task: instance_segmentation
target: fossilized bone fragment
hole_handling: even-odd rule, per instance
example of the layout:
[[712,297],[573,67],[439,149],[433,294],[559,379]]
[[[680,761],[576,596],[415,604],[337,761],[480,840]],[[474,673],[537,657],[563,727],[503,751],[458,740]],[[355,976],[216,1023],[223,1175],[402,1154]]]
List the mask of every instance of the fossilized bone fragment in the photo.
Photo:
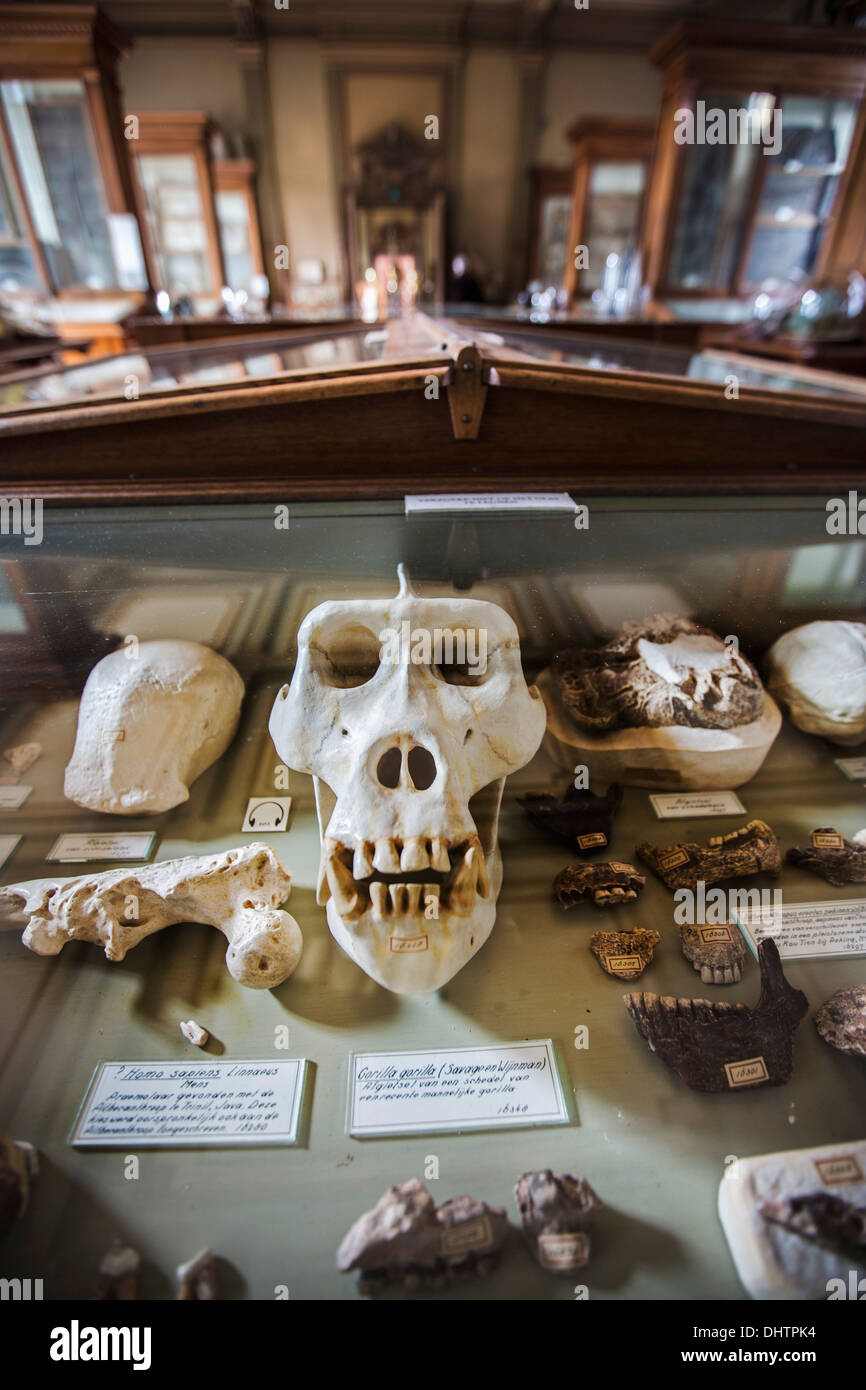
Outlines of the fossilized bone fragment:
[[603,796],[594,795],[589,789],[576,788],[572,783],[561,799],[549,794],[528,794],[517,799],[532,824],[564,841],[575,852],[582,855],[596,854],[609,845],[612,833],[613,820],[621,804],[623,792],[621,785],[612,782]]
[[809,1007],[805,994],[787,984],[775,942],[769,937],[758,945],[762,989],[756,1006],[645,994],[626,994],[623,998],[640,1035],[651,1049],[693,1089],[705,1092],[723,1092],[764,1085],[779,1085],[789,1081],[793,1068],[793,1039],[797,1026]]
[[414,1179],[388,1189],[373,1208],[362,1215],[345,1236],[337,1253],[337,1268],[342,1272],[359,1271],[359,1291],[372,1295],[393,1283],[410,1288],[439,1288],[465,1278],[491,1273],[498,1262],[508,1225],[505,1210],[465,1196],[450,1199],[437,1208],[432,1197],[418,1180]]
[[764,1220],[784,1228],[802,1239],[839,1254],[851,1257],[866,1266],[866,1207],[858,1207],[835,1194],[819,1190],[812,1193],[793,1195],[784,1199],[764,1202],[759,1209]]
[[509,616],[494,604],[471,599],[427,598],[413,594],[403,573],[395,599],[325,602],[307,615],[298,635],[298,658],[291,684],[280,689],[268,724],[278,754],[290,767],[313,775],[321,841],[318,902],[326,908],[331,933],[351,958],[378,983],[399,993],[423,993],[445,985],[483,945],[493,927],[502,873],[497,824],[505,777],[531,760],[543,736],[546,718],[540,695],[526,686],[521,667],[517,629]]
[[550,668],[563,704],[575,723],[586,730],[599,733],[628,728],[680,725],[702,728],[730,729],[760,719],[766,698],[758,673],[748,660],[709,629],[684,618],[664,614],[639,622],[627,622],[615,639],[599,649],[571,649],[558,654]]
[[553,892],[556,899],[563,908],[570,909],[579,903],[590,902],[596,907],[612,907],[635,901],[644,887],[646,880],[632,865],[624,862],[612,861],[600,864],[577,864],[568,866],[557,875],[553,884]]
[[4,1235],[26,1212],[29,1201],[31,1182],[38,1173],[38,1156],[34,1146],[23,1141],[13,1141],[0,1131],[0,1236]]
[[219,1292],[216,1274],[216,1262],[212,1250],[205,1248],[190,1260],[178,1266],[176,1272],[178,1283],[177,1301],[210,1301],[219,1299]]
[[855,1056],[866,1057],[866,984],[839,988],[820,1006],[815,1015],[814,1020],[818,1033],[831,1046]]
[[132,869],[122,868],[67,879],[39,879],[0,888],[0,903],[10,909],[19,908],[21,899],[29,921],[21,940],[39,955],[55,955],[72,939],[102,944],[107,959],[120,962],[138,942],[167,926],[184,922],[201,922],[217,927],[227,938],[226,964],[234,979],[250,988],[272,988],[287,978],[296,967],[302,951],[302,935],[294,918],[279,909],[290,893],[291,879],[271,848],[257,843],[211,856],[191,856]]
[[660,933],[638,927],[629,931],[599,931],[594,933],[589,942],[590,949],[604,972],[616,978],[628,980],[639,978],[653,959],[654,950],[660,939]]
[[703,983],[719,985],[737,983],[741,978],[745,955],[745,945],[742,934],[734,923],[724,923],[713,925],[694,925],[686,923],[679,926],[683,953],[699,974]]
[[2,754],[3,758],[10,766],[16,780],[34,764],[42,754],[42,745],[37,742],[29,742],[4,749]]
[[230,663],[209,648],[191,641],[144,641],[137,647],[112,652],[94,666],[82,691],[74,751],[65,773],[64,792],[68,798],[87,809],[116,814],[163,812],[188,800],[190,784],[224,752],[234,736],[244,692],[243,681]]
[[741,828],[723,836],[711,836],[704,847],[694,842],[676,843],[661,848],[644,841],[636,846],[635,852],[640,860],[649,865],[668,887],[674,890],[682,888],[694,889],[700,880],[707,886],[728,879],[749,876],[765,870],[775,875],[781,871],[781,852],[775,835],[765,821],[753,820]]
[[181,1021],[179,1025],[182,1035],[192,1044],[199,1047],[204,1047],[208,1041],[210,1036],[208,1030],[202,1027],[192,1019],[185,1021]]
[[570,1274],[586,1265],[589,1259],[591,1245],[589,1232],[604,1205],[585,1178],[546,1170],[529,1171],[520,1177],[515,1187],[515,1195],[526,1239],[531,1251],[542,1268],[560,1274]]
[[140,1263],[140,1254],[134,1247],[117,1244],[110,1248],[100,1261],[97,1285],[97,1298],[106,1301],[132,1301],[138,1298],[138,1282]]
[[832,827],[822,827],[811,831],[811,845],[789,848],[786,857],[788,862],[819,875],[832,885],[837,887],[856,882],[866,882],[866,844],[848,840]]
[[767,652],[764,664],[769,689],[784,705],[792,722],[806,732],[821,735],[841,745],[856,745],[866,737],[866,623],[839,620],[813,622],[791,630],[778,639]]

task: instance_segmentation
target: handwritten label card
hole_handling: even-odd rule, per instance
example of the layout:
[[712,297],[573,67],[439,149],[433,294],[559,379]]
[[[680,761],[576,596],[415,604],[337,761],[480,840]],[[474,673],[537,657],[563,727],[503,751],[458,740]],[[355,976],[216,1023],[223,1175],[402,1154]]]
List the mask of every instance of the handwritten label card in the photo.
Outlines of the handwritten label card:
[[866,757],[856,757],[852,758],[835,759],[835,764],[849,780],[866,781]]
[[106,832],[66,833],[59,836],[46,857],[47,862],[72,863],[94,861],[121,861],[148,860],[156,842],[156,833],[151,831],[135,832]]
[[296,1144],[307,1063],[305,1059],[210,1061],[191,1062],[101,1062],[97,1067],[68,1142],[75,1147],[113,1148],[267,1144],[288,1145]]
[[714,791],[712,792],[689,792],[666,794],[651,794],[649,798],[658,819],[678,819],[745,814],[745,808],[739,798],[731,791]]
[[2,868],[22,838],[20,834],[11,834],[7,835],[0,835],[0,868]]
[[31,786],[6,784],[0,786],[0,810],[14,810],[20,808],[31,794],[33,789]]
[[866,954],[866,898],[844,901],[830,900],[784,905],[775,912],[769,907],[763,911],[742,914],[738,919],[754,953],[757,954],[757,945],[768,936],[773,936],[782,959],[857,956]]
[[414,1051],[403,1053],[355,1053],[351,1055],[347,1131],[356,1137],[396,1134],[476,1130],[570,1122],[551,1039],[530,1042],[455,1049]]
[[479,511],[557,511],[575,513],[575,504],[568,493],[540,493],[523,493],[487,494],[483,493],[416,495],[405,495],[405,515],[424,512]]

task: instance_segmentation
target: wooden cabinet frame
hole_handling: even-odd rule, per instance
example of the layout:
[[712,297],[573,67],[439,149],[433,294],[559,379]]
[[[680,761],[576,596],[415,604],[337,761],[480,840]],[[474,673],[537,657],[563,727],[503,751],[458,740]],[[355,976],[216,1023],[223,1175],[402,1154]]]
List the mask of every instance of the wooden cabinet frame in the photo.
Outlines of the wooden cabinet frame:
[[[250,246],[255,274],[261,275],[266,273],[262,250],[262,244],[255,192],[256,166],[254,160],[247,158],[221,158],[212,160],[214,192],[233,191],[242,193],[245,199],[250,237]],[[218,231],[220,221],[217,215]]]
[[680,21],[651,49],[650,59],[664,70],[663,91],[651,183],[648,194],[642,244],[645,280],[655,298],[728,298],[741,292],[759,191],[756,179],[747,216],[749,225],[733,276],[734,288],[691,289],[670,283],[670,260],[688,147],[674,142],[675,112],[692,107],[703,91],[767,91],[778,99],[793,95],[852,100],[861,103],[849,154],[813,272],[816,277],[853,268],[866,254],[866,237],[863,230],[862,200],[866,192],[866,33],[862,30],[707,21]]
[[574,147],[574,160],[571,179],[572,207],[564,287],[568,303],[581,296],[580,272],[574,265],[574,248],[585,244],[590,212],[590,181],[593,168],[597,163],[642,163],[645,167],[645,181],[636,234],[639,245],[646,208],[655,135],[654,122],[608,117],[586,117],[579,120],[570,127],[567,134]]
[[[527,283],[541,278],[540,259],[544,204],[548,198],[569,195],[572,187],[573,176],[571,170],[550,166],[535,166],[530,170],[531,188],[530,234],[525,279]],[[570,260],[567,254],[566,261]]]

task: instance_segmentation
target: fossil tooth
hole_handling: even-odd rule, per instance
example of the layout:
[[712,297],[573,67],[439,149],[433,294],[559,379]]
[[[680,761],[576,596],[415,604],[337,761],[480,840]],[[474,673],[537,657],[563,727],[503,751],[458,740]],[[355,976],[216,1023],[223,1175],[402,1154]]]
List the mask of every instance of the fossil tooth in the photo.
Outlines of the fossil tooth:
[[208,1301],[218,1299],[219,1295],[216,1274],[216,1263],[212,1252],[208,1249],[204,1249],[191,1259],[177,1267],[178,1290],[177,1300]]
[[705,1092],[723,1092],[768,1084],[779,1085],[789,1080],[793,1070],[793,1040],[797,1026],[809,1007],[805,994],[790,985],[784,975],[775,941],[767,937],[758,947],[761,982],[760,998],[753,1008],[740,1004],[711,1003],[702,999],[691,1000],[645,994],[623,996],[639,1032],[654,1052],[693,1089]]
[[477,866],[477,891],[480,898],[485,898],[489,895],[490,887],[485,857],[480,842],[476,840],[469,848],[467,852],[467,859]]
[[328,881],[337,910],[344,919],[350,920],[361,915],[364,909],[364,899],[359,892],[351,871],[336,855],[332,855],[327,864]]
[[514,1190],[524,1232],[529,1247],[540,1265],[551,1272],[569,1275],[587,1264],[590,1252],[590,1229],[604,1205],[585,1178],[559,1173],[547,1169],[524,1173],[519,1179]]
[[407,910],[410,914],[417,913],[421,910],[421,901],[422,885],[415,883],[406,885]]
[[394,839],[381,839],[376,841],[373,859],[374,869],[380,873],[387,874],[397,874],[401,872],[400,858]]
[[388,885],[379,881],[374,881],[369,886],[369,891],[374,919],[384,918],[388,909]]
[[476,896],[477,866],[477,855],[470,849],[461,859],[455,872],[448,895],[448,908],[459,916],[468,916],[472,911]]
[[438,872],[446,873],[450,871],[449,845],[447,840],[441,837],[434,837],[431,842],[431,867]]
[[402,872],[413,872],[430,868],[430,858],[424,839],[415,837],[405,840],[400,858],[400,868]]
[[438,904],[440,900],[441,894],[441,887],[439,883],[428,883],[423,885],[423,896],[421,902],[421,906],[422,910],[426,909],[430,898],[434,898]]
[[400,883],[392,883],[387,886],[392,909],[395,914],[404,914],[406,911],[407,893],[407,885]]
[[369,878],[374,871],[369,842],[359,841],[354,851],[353,864],[353,877],[359,881]]

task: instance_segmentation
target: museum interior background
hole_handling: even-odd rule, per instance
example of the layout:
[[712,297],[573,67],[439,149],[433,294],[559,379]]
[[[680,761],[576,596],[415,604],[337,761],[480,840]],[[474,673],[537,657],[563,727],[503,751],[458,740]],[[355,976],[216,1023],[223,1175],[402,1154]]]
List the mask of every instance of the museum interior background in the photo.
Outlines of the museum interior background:
[[[364,313],[365,318],[446,302],[521,303],[542,312],[680,322],[683,340],[756,319],[765,340],[781,327],[801,341],[795,356],[816,360],[802,338],[856,339],[862,287],[848,277],[866,269],[866,133],[862,97],[866,44],[863,4],[742,4],[597,1],[584,10],[567,0],[448,0],[434,5],[295,0],[286,9],[264,0],[183,0],[171,5],[119,0],[99,10],[78,4],[0,4],[1,160],[0,292],[9,312],[39,317],[79,351],[102,352],[169,337],[168,319]],[[730,146],[687,150],[671,141],[674,109],[697,102],[745,107],[756,119],[782,109],[785,145],[765,160],[754,145],[732,159]],[[816,288],[844,301],[845,323],[829,333],[795,292]],[[848,346],[823,365],[859,366],[862,355]],[[574,252],[581,243],[591,248],[585,265]]]

